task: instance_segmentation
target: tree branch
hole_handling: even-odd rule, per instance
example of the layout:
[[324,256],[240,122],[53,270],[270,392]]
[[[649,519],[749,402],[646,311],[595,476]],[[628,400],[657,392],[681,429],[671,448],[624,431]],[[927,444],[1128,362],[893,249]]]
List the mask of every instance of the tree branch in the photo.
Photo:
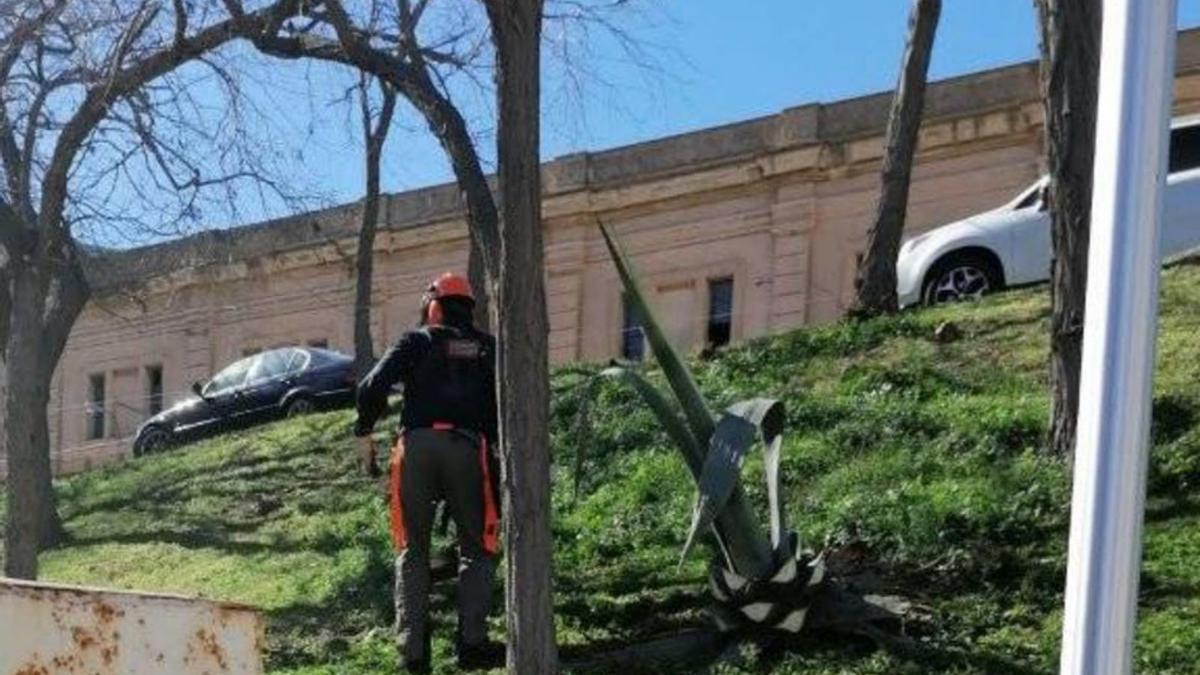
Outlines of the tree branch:
[[336,32],[347,63],[362,69],[395,86],[422,114],[449,157],[459,185],[463,191],[471,224],[471,232],[486,255],[486,268],[492,279],[499,268],[499,217],[495,202],[464,119],[450,100],[436,87],[424,67],[412,67],[394,55],[371,47],[354,27],[340,0],[326,0],[325,5],[330,23]]
[[62,220],[69,175],[75,158],[89,136],[106,114],[112,103],[181,65],[228,42],[259,31],[296,12],[302,0],[280,0],[265,8],[221,21],[170,47],[157,50],[128,66],[115,68],[106,81],[89,88],[81,105],[60,132],[43,179],[41,206],[38,223],[40,228],[55,234],[47,239],[63,240],[66,228]]
[[[35,218],[32,205],[32,197],[28,189],[28,182],[21,177],[27,176],[32,157],[21,153],[16,140],[16,136],[4,97],[0,97],[0,162],[4,167],[10,198],[17,212],[31,224]],[[7,43],[0,55],[0,90],[8,83],[12,69],[30,40],[34,38],[49,24],[57,19],[67,5],[67,0],[58,0],[36,16],[18,23],[6,38]]]
[[34,37],[47,25],[56,20],[68,4],[68,0],[57,0],[55,3],[38,15],[17,24],[5,39],[7,43],[0,55],[0,82],[6,82],[13,66],[30,39]]
[[24,226],[20,217],[5,199],[0,195],[0,247],[3,247],[7,258],[13,258],[20,255],[24,247],[22,234]]
[[186,35],[188,23],[188,15],[185,7],[184,0],[173,0],[173,7],[175,16],[174,31],[174,43],[177,47],[184,42]]

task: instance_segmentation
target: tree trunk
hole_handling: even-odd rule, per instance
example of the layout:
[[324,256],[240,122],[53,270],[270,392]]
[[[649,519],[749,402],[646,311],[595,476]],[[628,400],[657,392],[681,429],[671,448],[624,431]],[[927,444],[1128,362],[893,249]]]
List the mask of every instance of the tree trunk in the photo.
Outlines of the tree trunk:
[[1079,393],[1087,266],[1101,30],[1101,0],[1036,0],[1041,34],[1041,82],[1045,113],[1045,146],[1050,178],[1049,205],[1052,222],[1051,318],[1050,353],[1051,420],[1047,449],[1055,455],[1069,457],[1074,446]]
[[57,274],[45,271],[50,266],[41,259],[32,264],[12,265],[9,270],[11,290],[6,348],[0,354],[0,380],[3,399],[0,403],[0,450],[8,460],[5,574],[9,577],[31,579],[37,578],[37,552],[58,544],[65,535],[56,508],[52,484],[47,413],[49,402],[49,387],[55,366],[68,338],[71,326],[82,307],[87,294],[81,272],[72,258]]
[[468,279],[476,301],[474,312],[475,325],[488,327],[489,332],[496,332],[496,326],[491,322],[489,297],[492,293],[487,284],[484,255],[476,237],[469,235],[468,240],[469,247],[468,260]]
[[886,146],[881,173],[881,192],[877,205],[875,222],[869,233],[868,248],[858,267],[856,302],[850,313],[856,317],[898,312],[896,264],[906,216],[912,166],[917,146],[928,68],[941,8],[941,0],[913,0],[908,26],[908,35],[899,78],[890,110]]
[[496,47],[499,114],[498,135],[498,171],[501,200],[499,285],[495,305],[499,343],[498,370],[505,530],[508,559],[506,593],[509,672],[529,675],[559,672],[553,613],[551,560],[552,556],[549,437],[547,425],[549,405],[548,368],[548,320],[545,299],[539,152],[540,56],[541,0],[491,0],[487,5]]
[[373,158],[368,150],[367,169],[367,191],[363,206],[362,222],[359,230],[355,265],[356,275],[354,317],[355,370],[358,377],[364,377],[374,363],[374,348],[371,330],[371,313],[373,270],[373,252],[379,208],[379,175],[378,155]]
[[374,346],[371,331],[371,312],[373,273],[373,255],[380,208],[380,165],[383,147],[389,130],[396,103],[396,92],[391,86],[382,83],[383,103],[377,126],[373,129],[367,88],[365,78],[360,88],[366,152],[366,190],[356,252],[356,277],[354,315],[355,368],[358,377],[364,377],[374,363]]

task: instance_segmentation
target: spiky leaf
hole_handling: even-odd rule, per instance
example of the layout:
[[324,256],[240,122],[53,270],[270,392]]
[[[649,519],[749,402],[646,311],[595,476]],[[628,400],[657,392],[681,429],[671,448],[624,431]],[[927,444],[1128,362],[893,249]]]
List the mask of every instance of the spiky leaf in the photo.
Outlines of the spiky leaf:
[[700,443],[669,402],[657,388],[639,373],[632,369],[620,366],[613,366],[601,372],[604,377],[621,380],[631,385],[649,408],[671,440],[681,452],[687,465],[693,476],[698,480],[701,474],[704,460],[704,452]]
[[600,229],[622,282],[625,293],[643,320],[643,329],[650,347],[682,409],[694,436],[704,443],[714,432],[714,422],[712,413],[706,404],[697,385],[677,352],[667,339],[650,309],[646,299],[638,284],[632,264],[615,238],[602,223]]
[[772,543],[776,557],[788,558],[792,551],[783,540],[783,508],[779,498],[778,472],[779,452],[784,416],[783,404],[771,399],[750,399],[730,406],[718,424],[710,440],[708,452],[698,484],[699,490],[690,530],[681,557],[686,557],[698,532],[706,531],[723,511],[738,488],[741,470],[746,455],[761,429],[767,448],[766,475],[770,500],[772,527]]
[[699,491],[691,525],[681,557],[685,558],[692,546],[697,532],[704,531],[715,521],[716,517],[724,508],[738,481],[746,453],[755,440],[757,427],[741,417],[727,414],[720,421],[710,439],[708,452],[699,481]]

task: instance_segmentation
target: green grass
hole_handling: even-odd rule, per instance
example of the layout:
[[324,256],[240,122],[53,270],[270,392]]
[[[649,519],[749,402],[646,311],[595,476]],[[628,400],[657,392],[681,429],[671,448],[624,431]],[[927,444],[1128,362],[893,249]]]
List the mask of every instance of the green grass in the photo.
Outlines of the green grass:
[[[773,648],[746,648],[742,664],[716,667],[714,672],[806,673],[1055,672],[1057,661],[1069,493],[1065,466],[1039,453],[1048,416],[1046,353],[1048,305],[1043,288],[995,296],[981,303],[795,332],[751,343],[695,365],[698,381],[711,401],[726,403],[760,393],[785,400],[790,423],[783,462],[790,521],[808,546],[854,549],[880,578],[883,590],[908,596],[931,610],[931,621],[911,627],[916,647],[900,653],[867,642],[814,636]],[[61,581],[193,593],[256,604],[268,615],[268,665],[274,673],[387,673],[395,667],[391,641],[391,558],[381,486],[354,474],[348,412],[320,415],[225,437],[63,481],[58,488],[72,542],[42,557],[45,578]],[[553,410],[557,623],[564,654],[583,654],[703,623],[705,563],[700,554],[677,566],[694,489],[681,460],[632,393],[610,383],[601,386],[591,410],[593,430],[579,485],[575,479],[580,368],[555,375]],[[1165,271],[1152,457],[1136,667],[1143,673],[1200,673],[1200,493],[1200,268],[1184,266]],[[437,594],[435,659],[444,672],[452,672],[453,588],[442,584]],[[930,339],[936,325],[949,319],[964,331],[962,340],[941,346]],[[750,459],[745,482],[754,503],[764,503],[760,466]]]

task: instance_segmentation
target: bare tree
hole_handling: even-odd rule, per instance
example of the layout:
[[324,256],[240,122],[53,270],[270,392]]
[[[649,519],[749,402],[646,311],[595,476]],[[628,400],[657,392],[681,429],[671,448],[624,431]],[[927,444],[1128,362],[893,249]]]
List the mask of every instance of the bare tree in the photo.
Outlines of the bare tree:
[[859,317],[898,312],[896,264],[906,217],[912,168],[918,140],[929,63],[941,9],[941,0],[913,0],[908,23],[908,35],[899,78],[893,97],[887,129],[887,139],[881,174],[881,192],[877,205],[875,222],[869,233],[868,248],[858,267],[856,302],[850,313]]
[[1070,456],[1074,446],[1079,394],[1091,203],[1099,66],[1102,6],[1101,0],[1035,0],[1040,28],[1042,97],[1045,109],[1045,148],[1050,174],[1048,201],[1051,218],[1052,261],[1051,280],[1052,309],[1050,347],[1051,422],[1048,441],[1049,452],[1061,456]]
[[510,639],[507,662],[509,673],[550,674],[559,672],[553,615],[551,560],[553,552],[550,485],[548,336],[541,212],[540,163],[540,53],[543,0],[486,0],[495,45],[499,116],[497,144],[502,211],[500,240],[501,248],[497,301],[499,352],[499,392],[503,487],[506,540],[509,544],[507,575],[507,621]]
[[[58,542],[63,535],[52,492],[47,419],[50,382],[73,324],[90,295],[85,249],[79,245],[79,231],[110,235],[135,220],[113,205],[113,185],[132,176],[154,176],[157,183],[129,185],[132,191],[161,189],[174,194],[185,217],[195,205],[194,196],[203,188],[251,177],[240,169],[189,160],[186,144],[204,129],[180,110],[189,101],[179,95],[183,82],[168,77],[184,63],[208,63],[203,57],[236,37],[233,21],[177,0],[169,12],[153,1],[96,3],[68,0],[0,3],[0,161],[5,185],[0,195],[0,351],[0,449],[8,458],[5,573],[16,578],[36,577],[38,549]],[[241,18],[242,25],[267,23],[276,13],[293,13],[300,0],[281,0]],[[156,126],[162,108],[169,130]]]
[[374,245],[380,209],[380,167],[383,148],[391,125],[397,98],[394,87],[381,81],[379,85],[382,102],[377,116],[372,110],[369,93],[369,77],[363,73],[360,77],[359,88],[360,109],[365,143],[366,191],[363,203],[362,221],[359,230],[356,257],[356,286],[354,312],[355,367],[359,377],[364,376],[374,363],[374,350],[371,332],[371,299],[372,293]]

